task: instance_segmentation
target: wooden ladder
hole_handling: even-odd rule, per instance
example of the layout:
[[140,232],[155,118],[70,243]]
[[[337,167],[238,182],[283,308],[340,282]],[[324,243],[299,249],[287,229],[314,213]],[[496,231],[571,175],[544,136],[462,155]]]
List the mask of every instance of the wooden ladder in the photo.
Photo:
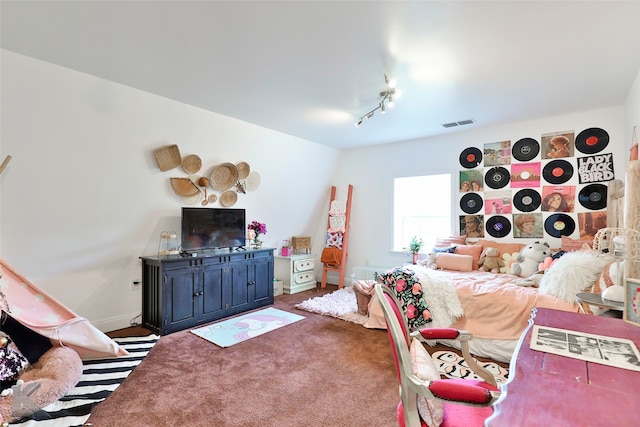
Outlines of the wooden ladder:
[[[339,266],[335,266],[324,263],[323,264],[322,278],[321,287],[325,289],[326,285],[327,273],[330,271],[338,272],[339,274],[338,288],[344,288],[344,280],[346,268],[346,263],[348,248],[348,243],[350,223],[350,213],[351,207],[353,186],[349,184],[346,204],[345,223],[345,230],[343,234],[342,247],[342,258]],[[336,186],[331,186],[330,201],[329,207],[335,199],[336,191]],[[330,215],[328,215],[327,228],[330,228]]]

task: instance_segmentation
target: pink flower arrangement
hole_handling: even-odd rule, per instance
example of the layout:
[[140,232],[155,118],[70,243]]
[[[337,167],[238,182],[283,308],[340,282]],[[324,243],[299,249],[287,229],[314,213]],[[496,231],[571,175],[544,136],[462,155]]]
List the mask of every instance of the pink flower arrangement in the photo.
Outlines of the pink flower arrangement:
[[252,230],[255,234],[254,240],[258,242],[260,234],[266,234],[267,231],[266,224],[258,222],[259,221],[253,221],[247,226],[248,230]]

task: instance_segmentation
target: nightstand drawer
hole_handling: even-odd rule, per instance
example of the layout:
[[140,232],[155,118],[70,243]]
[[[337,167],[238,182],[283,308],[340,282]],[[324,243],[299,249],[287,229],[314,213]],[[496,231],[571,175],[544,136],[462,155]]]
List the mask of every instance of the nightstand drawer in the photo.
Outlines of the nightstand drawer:
[[313,271],[308,271],[306,272],[294,274],[294,284],[301,284],[311,282],[315,282],[315,278],[314,273]]
[[315,269],[314,268],[314,258],[306,258],[308,259],[294,260],[293,265],[293,272],[301,272],[311,270]]

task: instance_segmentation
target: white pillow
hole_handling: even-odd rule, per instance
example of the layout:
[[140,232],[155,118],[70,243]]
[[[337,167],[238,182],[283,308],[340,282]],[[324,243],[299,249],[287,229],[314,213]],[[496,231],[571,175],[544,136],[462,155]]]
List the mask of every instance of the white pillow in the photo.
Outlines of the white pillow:
[[[433,360],[421,342],[414,338],[411,343],[410,350],[411,360],[414,374],[419,378],[426,381],[432,381],[440,378],[439,372]],[[444,414],[444,401],[435,399],[427,399],[426,397],[418,396],[418,411],[423,421],[430,427],[438,427],[442,423]]]
[[576,294],[587,291],[598,279],[604,268],[612,259],[608,257],[595,257],[591,251],[577,251],[566,253],[560,257],[556,263],[544,273],[540,283],[539,293],[551,295],[571,303],[576,303]]

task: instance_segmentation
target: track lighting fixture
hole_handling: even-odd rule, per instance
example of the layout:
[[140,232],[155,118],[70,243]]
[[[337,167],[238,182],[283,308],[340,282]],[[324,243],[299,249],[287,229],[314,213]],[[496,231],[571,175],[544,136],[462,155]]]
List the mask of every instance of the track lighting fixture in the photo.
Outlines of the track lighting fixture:
[[358,128],[363,122],[363,120],[367,120],[374,116],[375,111],[380,110],[380,114],[385,114],[387,107],[392,108],[394,105],[394,96],[396,97],[400,94],[397,93],[395,88],[396,84],[395,80],[391,79],[385,74],[385,83],[387,86],[387,88],[379,93],[380,100],[378,106],[364,115],[359,118],[355,125]]

